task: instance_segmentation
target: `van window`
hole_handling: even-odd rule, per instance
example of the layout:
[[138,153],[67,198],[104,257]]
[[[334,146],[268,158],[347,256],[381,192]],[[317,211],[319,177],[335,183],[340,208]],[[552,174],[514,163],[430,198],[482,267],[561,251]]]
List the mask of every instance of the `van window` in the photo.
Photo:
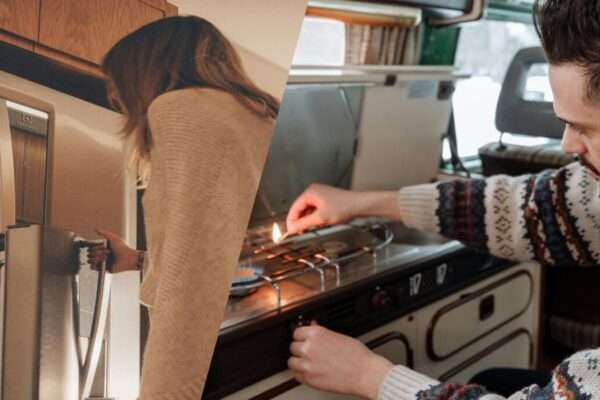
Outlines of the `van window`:
[[[471,78],[458,81],[453,99],[458,151],[461,158],[474,158],[477,154],[478,148],[490,142],[498,141],[500,135],[495,126],[495,111],[503,80],[514,55],[522,48],[541,45],[533,25],[515,22],[484,20],[479,22],[464,25],[461,31],[455,61],[455,65],[459,71],[469,74]],[[542,65],[536,65],[531,68],[527,84],[525,99],[531,101],[552,101],[548,81],[548,68]],[[502,142],[526,145],[536,145],[550,143],[552,139],[505,134]],[[449,159],[449,151],[445,148],[444,158]]]
[[524,96],[524,100],[529,101],[553,102],[553,95],[548,78],[549,72],[549,67],[547,63],[542,64],[538,63],[531,66],[528,72]]

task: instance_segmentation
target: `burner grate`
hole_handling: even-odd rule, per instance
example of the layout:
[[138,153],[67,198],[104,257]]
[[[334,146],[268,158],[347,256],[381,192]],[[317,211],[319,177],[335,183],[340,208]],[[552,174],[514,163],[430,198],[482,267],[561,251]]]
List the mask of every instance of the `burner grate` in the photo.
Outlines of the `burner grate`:
[[341,265],[351,260],[367,254],[376,257],[378,251],[390,244],[395,236],[387,224],[374,223],[366,226],[344,225],[345,231],[342,239],[327,241],[331,237],[318,231],[311,232],[308,238],[298,237],[275,244],[271,242],[257,239],[257,235],[248,235],[252,239],[247,239],[242,253],[243,257],[240,262],[240,268],[246,268],[251,265],[260,268],[262,272],[254,282],[237,282],[232,285],[231,295],[236,296],[242,296],[251,294],[263,286],[269,286],[275,292],[277,309],[281,309],[282,303],[281,282],[295,279],[307,274],[318,274],[321,292],[325,290],[326,276],[326,271],[331,270],[335,275],[335,283],[336,287],[340,285],[340,277]]

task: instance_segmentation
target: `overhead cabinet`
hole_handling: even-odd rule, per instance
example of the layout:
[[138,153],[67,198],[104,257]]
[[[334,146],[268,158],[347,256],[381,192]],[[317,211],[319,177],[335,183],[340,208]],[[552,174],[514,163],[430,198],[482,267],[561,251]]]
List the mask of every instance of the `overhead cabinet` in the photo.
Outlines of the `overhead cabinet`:
[[[4,31],[31,42],[29,43],[22,43],[22,46],[32,51],[33,48],[32,42],[37,39],[39,31],[39,5],[41,0],[0,0],[0,30]],[[10,36],[1,35],[1,39],[13,44],[19,44],[17,39]]]
[[105,0],[101,1],[89,0],[0,0],[0,27],[3,31],[2,39],[11,43],[20,45],[37,53],[90,73],[99,74],[99,65],[106,53],[119,39],[147,23],[168,16],[177,14],[177,8],[163,0]]
[[42,0],[41,11],[39,44],[94,64],[100,64],[103,57],[113,44],[121,38],[138,27],[164,16],[164,12],[148,5],[138,0],[114,0],[92,1],[70,0]]

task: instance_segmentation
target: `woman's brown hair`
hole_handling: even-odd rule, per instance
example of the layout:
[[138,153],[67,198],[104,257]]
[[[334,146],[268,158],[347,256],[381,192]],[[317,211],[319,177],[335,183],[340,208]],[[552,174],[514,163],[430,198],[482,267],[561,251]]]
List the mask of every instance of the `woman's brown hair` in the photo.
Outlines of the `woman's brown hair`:
[[213,24],[199,17],[193,16],[177,16],[166,18],[150,23],[131,33],[114,45],[104,58],[102,68],[108,79],[107,94],[113,107],[124,114],[126,119],[122,133],[127,137],[134,135],[132,161],[140,171],[149,161],[152,137],[148,124],[147,111],[149,106],[155,98],[166,92],[179,89],[194,87],[212,88],[222,90],[234,96],[251,111],[266,118],[276,118],[279,108],[279,101],[266,92],[258,88],[245,73],[239,56],[230,42]]

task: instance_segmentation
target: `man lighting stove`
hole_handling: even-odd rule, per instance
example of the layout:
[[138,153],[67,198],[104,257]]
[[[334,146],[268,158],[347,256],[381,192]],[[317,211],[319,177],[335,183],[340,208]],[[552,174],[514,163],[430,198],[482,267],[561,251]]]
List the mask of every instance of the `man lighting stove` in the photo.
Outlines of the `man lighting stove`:
[[[515,178],[496,176],[488,179],[448,182],[404,188],[397,192],[351,192],[320,185],[312,185],[293,204],[287,217],[288,233],[301,232],[309,227],[340,223],[361,216],[383,216],[402,221],[411,227],[437,232],[483,251],[514,260],[536,260],[546,265],[594,265],[600,262],[600,86],[600,0],[537,0],[534,9],[536,25],[550,65],[550,77],[556,115],[566,123],[562,146],[565,152],[578,155],[581,161],[557,170]],[[355,395],[370,399],[486,399],[501,399],[505,397],[489,393],[484,387],[476,385],[465,386],[442,383],[402,366],[394,366],[387,360],[373,353],[356,340],[314,325],[296,329],[288,363],[298,381],[323,390]],[[511,399],[600,399],[600,348],[577,353],[556,367],[550,382],[526,387],[513,394],[503,393]],[[496,376],[497,383],[517,380],[504,376]]]

